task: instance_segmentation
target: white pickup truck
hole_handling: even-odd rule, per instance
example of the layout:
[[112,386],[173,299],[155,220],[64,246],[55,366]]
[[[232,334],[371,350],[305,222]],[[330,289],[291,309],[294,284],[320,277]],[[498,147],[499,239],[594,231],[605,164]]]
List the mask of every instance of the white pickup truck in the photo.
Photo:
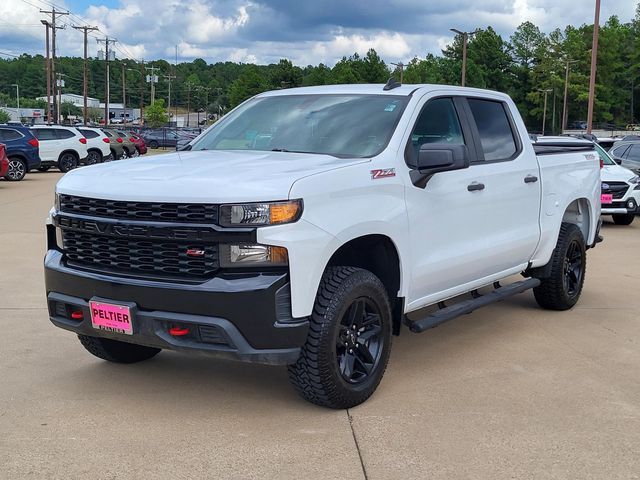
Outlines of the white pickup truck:
[[163,349],[203,353],[250,362],[287,365],[293,385],[308,401],[334,408],[347,408],[365,401],[377,388],[388,362],[392,337],[404,329],[419,333],[482,306],[532,288],[539,306],[557,310],[569,309],[578,301],[583,285],[587,250],[600,240],[600,165],[594,147],[546,144],[535,149],[514,104],[507,95],[490,91],[434,85],[401,85],[391,80],[387,85],[342,85],[280,90],[261,94],[240,105],[190,145],[191,150],[123,163],[95,165],[69,172],[57,184],[55,205],[48,220],[48,251],[44,262],[49,316],[54,325],[77,333],[86,350],[105,360],[128,363],[149,359]]

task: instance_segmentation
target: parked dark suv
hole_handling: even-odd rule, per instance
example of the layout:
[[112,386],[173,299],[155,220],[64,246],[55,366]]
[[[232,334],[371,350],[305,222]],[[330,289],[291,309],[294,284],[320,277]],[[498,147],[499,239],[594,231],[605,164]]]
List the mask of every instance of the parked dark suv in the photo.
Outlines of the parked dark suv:
[[6,152],[9,159],[9,168],[4,178],[10,181],[21,181],[28,172],[40,167],[41,162],[39,154],[39,143],[28,127],[9,125],[0,125],[0,143],[6,144]]

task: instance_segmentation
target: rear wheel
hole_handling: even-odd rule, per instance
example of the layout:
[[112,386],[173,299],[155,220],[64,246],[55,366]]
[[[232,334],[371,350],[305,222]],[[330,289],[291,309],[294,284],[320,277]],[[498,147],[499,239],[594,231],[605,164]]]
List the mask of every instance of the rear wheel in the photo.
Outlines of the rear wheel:
[[614,214],[613,213],[612,218],[615,224],[620,225],[629,225],[633,222],[635,218],[635,214]]
[[137,148],[134,148],[130,155],[130,159],[131,158],[139,157],[140,156],[139,152]]
[[64,152],[59,158],[58,163],[58,167],[61,172],[65,173],[77,167],[78,165],[78,159],[74,154],[69,152]]
[[563,223],[560,232],[557,244],[552,255],[550,274],[547,278],[543,278],[540,286],[534,288],[534,295],[537,302],[543,308],[554,310],[568,310],[576,304],[581,294],[585,278],[586,262],[586,253],[585,240],[579,227],[574,224]]
[[152,140],[148,142],[148,147],[153,149],[157,149],[159,146],[158,142],[156,140]]
[[88,155],[85,163],[88,165],[93,165],[101,162],[102,160],[102,156],[100,152],[91,150],[93,151],[88,151]]
[[9,158],[9,164],[7,172],[4,178],[10,181],[21,181],[25,176],[27,172],[27,167],[26,163],[22,160],[18,158]]
[[110,339],[82,335],[78,335],[79,340],[86,350],[96,357],[115,363],[134,363],[146,360],[151,358],[159,353],[161,349],[122,342]]
[[291,382],[301,396],[312,403],[336,409],[353,407],[363,402],[374,392],[382,378],[387,365],[391,346],[391,311],[386,290],[380,280],[369,271],[352,267],[329,267],[321,281],[310,323],[308,338],[296,363],[288,368]]

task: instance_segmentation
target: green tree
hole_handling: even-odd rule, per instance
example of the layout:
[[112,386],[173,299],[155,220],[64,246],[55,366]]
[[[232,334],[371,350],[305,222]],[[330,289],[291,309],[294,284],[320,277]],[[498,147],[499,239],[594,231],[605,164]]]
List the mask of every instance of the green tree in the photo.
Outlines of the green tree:
[[0,110],[0,123],[6,123],[11,120],[11,118],[9,114],[5,111],[1,109]]
[[147,124],[152,128],[158,128],[164,126],[167,122],[168,118],[166,109],[164,105],[164,99],[157,99],[151,106],[146,107],[145,112],[145,119]]
[[251,65],[232,83],[229,89],[229,96],[230,106],[234,107],[249,98],[268,89],[263,76],[260,73],[259,69],[255,66]]

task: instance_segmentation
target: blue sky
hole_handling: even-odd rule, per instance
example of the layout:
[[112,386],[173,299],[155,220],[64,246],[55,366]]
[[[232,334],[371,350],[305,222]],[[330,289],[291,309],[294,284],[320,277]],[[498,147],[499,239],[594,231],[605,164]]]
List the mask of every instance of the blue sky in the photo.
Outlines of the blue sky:
[[[224,61],[271,63],[285,57],[300,65],[323,63],[332,65],[343,56],[373,48],[388,62],[406,61],[416,56],[423,57],[428,53],[436,53],[453,39],[449,28],[469,30],[490,25],[507,39],[521,22],[530,20],[547,32],[559,27],[593,22],[594,0],[449,0],[442,2],[423,0],[108,0],[99,1],[53,0],[55,4],[73,13],[61,21],[67,24],[86,24],[99,26],[101,34],[117,38],[116,56],[137,59],[173,59],[176,44],[181,62],[203,57],[207,62]],[[43,53],[44,35],[39,8],[50,9],[49,0],[0,0],[0,51],[11,53]],[[631,20],[635,11],[636,0],[606,0],[602,2],[602,22],[615,13],[624,22]],[[62,55],[82,55],[82,35],[71,28],[59,31],[59,48]],[[96,54],[98,46],[93,37],[89,45],[91,56]]]

